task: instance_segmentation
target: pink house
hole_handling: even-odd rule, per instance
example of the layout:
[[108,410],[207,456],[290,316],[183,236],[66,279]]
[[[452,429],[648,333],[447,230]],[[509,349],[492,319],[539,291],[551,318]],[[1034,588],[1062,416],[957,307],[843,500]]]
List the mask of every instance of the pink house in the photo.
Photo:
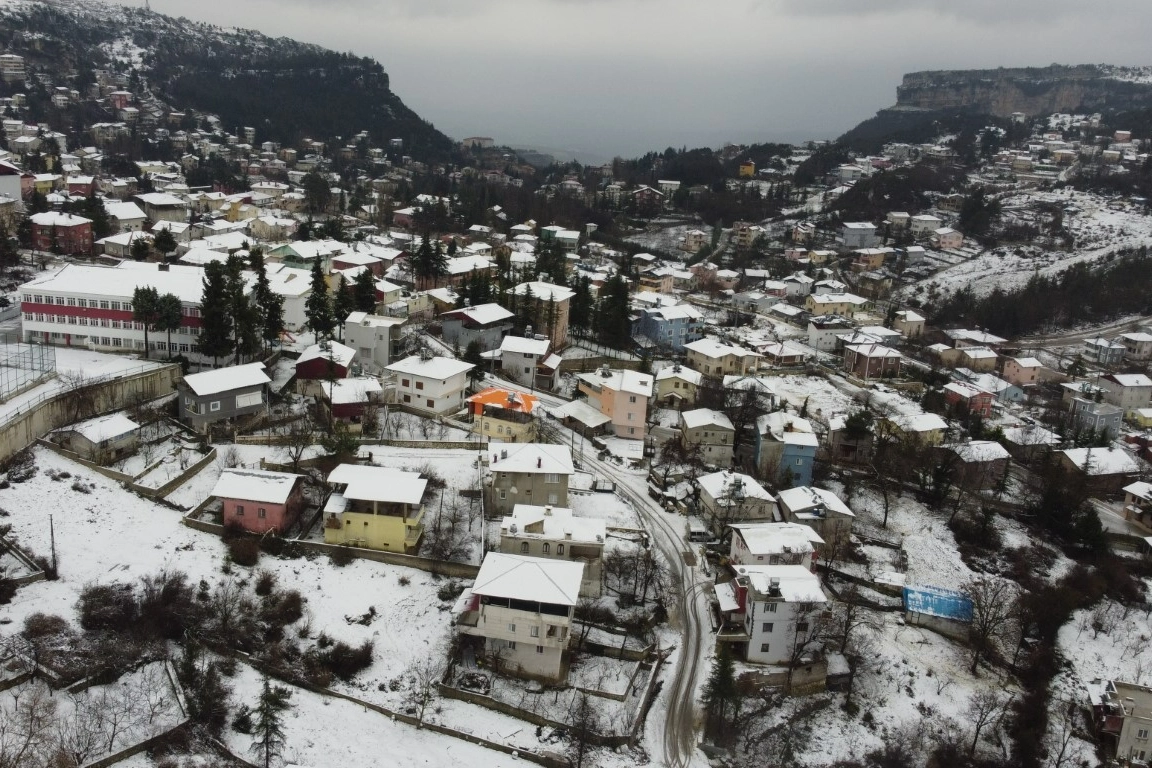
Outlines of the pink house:
[[295,523],[304,504],[303,489],[303,476],[290,473],[242,469],[224,469],[212,493],[222,504],[222,522],[227,527],[236,527],[252,533],[283,532]]
[[585,397],[589,406],[610,419],[612,430],[616,436],[629,439],[644,439],[646,435],[646,421],[648,404],[653,394],[654,380],[652,375],[629,370],[612,370],[605,366],[593,373],[579,374],[578,379],[579,393]]
[[1022,387],[1036,384],[1039,380],[1039,372],[1044,366],[1038,359],[1029,357],[1022,358],[1006,358],[1003,367],[1003,378],[1011,383]]

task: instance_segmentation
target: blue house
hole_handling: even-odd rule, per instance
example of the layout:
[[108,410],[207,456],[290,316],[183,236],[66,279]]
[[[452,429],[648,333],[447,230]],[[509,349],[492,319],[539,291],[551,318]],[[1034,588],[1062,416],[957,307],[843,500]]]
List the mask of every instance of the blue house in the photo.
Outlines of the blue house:
[[682,350],[684,345],[702,339],[704,326],[702,314],[689,304],[678,304],[671,306],[642,307],[632,323],[632,335],[647,337],[656,347],[678,351]]
[[811,485],[818,440],[808,420],[783,411],[778,411],[761,416],[757,420],[756,451],[755,460],[762,476],[772,478],[778,487],[787,488]]

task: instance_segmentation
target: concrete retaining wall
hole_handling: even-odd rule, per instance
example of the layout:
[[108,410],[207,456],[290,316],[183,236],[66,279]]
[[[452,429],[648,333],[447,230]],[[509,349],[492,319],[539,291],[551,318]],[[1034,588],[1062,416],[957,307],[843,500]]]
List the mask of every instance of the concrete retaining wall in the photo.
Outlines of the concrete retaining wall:
[[207,454],[179,475],[158,488],[154,488],[136,483],[134,477],[92,462],[48,440],[40,438],[37,443],[108,478],[121,483],[137,494],[149,498],[164,497],[186,482],[206,466],[216,459],[216,449],[212,448]]

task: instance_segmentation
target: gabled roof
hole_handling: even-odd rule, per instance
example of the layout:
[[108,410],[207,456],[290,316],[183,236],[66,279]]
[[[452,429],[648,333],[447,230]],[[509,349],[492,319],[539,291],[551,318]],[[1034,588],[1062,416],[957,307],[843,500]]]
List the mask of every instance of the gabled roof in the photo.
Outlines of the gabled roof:
[[373,378],[356,378],[352,379],[338,379],[328,383],[321,389],[333,405],[344,405],[366,403],[370,401],[372,395],[382,392],[382,387],[379,381]]
[[287,501],[293,489],[302,476],[297,474],[259,470],[227,468],[223,470],[211,494],[213,497],[282,504]]
[[981,441],[983,440],[945,446],[950,450],[962,461],[966,463],[980,463],[1010,458],[1008,451],[996,441]]
[[539,401],[536,396],[531,395],[498,387],[491,387],[467,398],[467,402],[497,407],[516,412],[527,413],[533,412]]
[[763,357],[756,352],[724,343],[712,338],[705,338],[682,345],[685,349],[710,358],[721,358],[728,355],[734,355],[742,357]]
[[674,378],[680,379],[696,385],[699,385],[703,378],[703,374],[693,369],[677,365],[668,365],[658,371],[655,376],[656,381],[662,381]]
[[544,300],[563,301],[571,298],[575,295],[574,291],[566,287],[540,281],[530,281],[508,289],[508,292],[512,292],[519,296],[527,296],[529,289],[534,298]]
[[298,368],[302,364],[315,359],[331,360],[334,364],[347,368],[351,363],[356,354],[356,350],[334,341],[329,340],[321,344],[314,344],[305,349],[295,363]]
[[78,433],[94,444],[132,432],[139,429],[140,425],[122,414],[110,414],[73,425],[69,430]]
[[465,373],[476,366],[453,358],[435,356],[425,359],[418,355],[413,355],[388,365],[385,370],[444,381],[457,375]]
[[594,386],[607,388],[616,391],[626,392],[647,398],[651,397],[653,392],[654,380],[652,375],[630,370],[608,370],[606,376],[603,369],[594,372],[579,374],[578,378],[582,381]]
[[1122,387],[1152,387],[1152,379],[1143,374],[1111,374],[1102,377],[1103,380],[1112,382]]
[[698,477],[696,481],[698,485],[714,499],[721,503],[730,502],[729,497],[748,499],[758,499],[771,502],[776,500],[760,483],[750,476],[744,474],[725,471],[721,471]]
[[496,303],[487,303],[479,305],[451,310],[441,314],[441,318],[466,318],[478,325],[486,325],[507,320],[513,318],[515,314]]
[[705,426],[711,426],[734,431],[734,427],[728,416],[721,412],[704,408],[681,412],[681,418],[686,429],[692,429]]
[[1140,471],[1140,463],[1122,449],[1110,448],[1080,448],[1068,449],[1061,451],[1073,465],[1085,471],[1087,475],[1096,476],[1136,473]]
[[265,370],[263,363],[256,362],[238,366],[233,366],[184,376],[184,384],[199,397],[270,383],[271,381]]
[[485,558],[471,590],[474,595],[502,598],[558,605],[572,606],[577,603],[584,570],[584,563],[520,556],[489,551]]
[[500,347],[501,352],[508,352],[526,355],[541,356],[547,354],[551,341],[547,338],[538,339],[510,335],[503,337]]
[[490,452],[492,459],[489,466],[493,472],[525,473],[534,474],[559,474],[570,475],[575,473],[569,446],[537,443],[519,444],[492,446]]
[[806,512],[818,507],[833,511],[846,516],[855,516],[850,508],[833,492],[819,488],[806,486],[782,490],[778,494],[781,504],[794,514]]

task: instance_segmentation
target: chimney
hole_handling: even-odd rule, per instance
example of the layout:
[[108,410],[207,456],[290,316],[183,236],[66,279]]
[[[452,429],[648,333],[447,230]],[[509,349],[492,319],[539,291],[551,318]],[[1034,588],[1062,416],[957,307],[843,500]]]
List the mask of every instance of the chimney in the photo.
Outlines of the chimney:
[[538,457],[537,460],[537,468],[542,468],[542,457]]
[[158,271],[162,272],[166,272],[170,271],[170,266],[167,262],[162,262],[157,265]]
[[502,449],[500,453],[500,458],[503,459],[507,459],[508,457],[508,453],[506,449]]
[[772,577],[770,580],[768,592],[769,596],[777,597],[781,597],[780,580],[776,577]]
[[529,339],[533,338],[533,325],[528,325],[525,329],[525,338],[529,338]]
[[544,513],[545,516],[551,516],[553,507],[550,504],[545,506]]

